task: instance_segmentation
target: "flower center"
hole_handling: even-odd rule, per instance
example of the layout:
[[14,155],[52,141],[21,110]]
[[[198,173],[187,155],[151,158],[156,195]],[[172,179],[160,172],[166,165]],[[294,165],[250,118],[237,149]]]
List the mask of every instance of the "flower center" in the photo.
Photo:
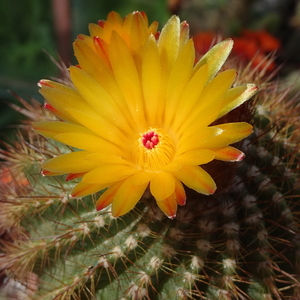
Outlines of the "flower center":
[[140,135],[140,137],[137,141],[133,155],[134,160],[143,170],[155,172],[160,171],[169,164],[170,164],[173,159],[174,153],[174,141],[164,130],[160,129],[156,129],[150,128],[148,131]]
[[159,138],[157,133],[153,131],[148,131],[148,132],[142,135],[141,140],[142,144],[148,149],[151,149],[155,147],[159,142]]

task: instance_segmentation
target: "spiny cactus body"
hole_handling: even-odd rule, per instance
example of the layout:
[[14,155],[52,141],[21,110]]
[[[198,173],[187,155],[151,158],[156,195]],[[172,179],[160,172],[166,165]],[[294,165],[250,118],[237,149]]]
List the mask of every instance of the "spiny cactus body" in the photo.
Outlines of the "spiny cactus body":
[[[95,209],[95,196],[71,200],[68,195],[74,183],[66,182],[64,177],[44,177],[40,175],[40,162],[48,158],[66,152],[65,147],[37,136],[33,131],[29,133],[30,138],[20,136],[19,146],[2,152],[7,168],[2,168],[1,197],[1,212],[2,254],[0,261],[6,285],[10,282],[12,287],[4,289],[9,297],[20,299],[259,299],[299,299],[299,250],[300,244],[298,215],[299,209],[299,178],[297,125],[291,115],[279,116],[272,105],[286,105],[284,101],[275,102],[282,93],[275,97],[268,91],[262,93],[255,102],[258,108],[253,117],[255,132],[241,145],[247,157],[238,164],[224,163],[213,167],[221,173],[219,181],[226,181],[225,188],[213,196],[201,196],[189,191],[187,205],[179,209],[177,218],[173,221],[165,217],[151,198],[143,200],[133,211],[119,218],[113,218],[108,208],[98,213]],[[28,277],[35,280],[31,291]],[[232,176],[224,176],[224,169],[229,170]]]
[[240,146],[247,157],[241,162],[210,162],[204,166],[217,183],[218,191],[212,196],[201,195],[192,190],[187,190],[187,204],[178,209],[176,218],[172,221],[162,213],[148,191],[134,209],[119,217],[113,217],[110,206],[96,212],[95,204],[102,191],[79,199],[70,197],[70,192],[76,184],[76,178],[61,176],[50,177],[41,175],[41,164],[48,159],[73,151],[71,147],[43,138],[31,131],[31,122],[56,118],[42,110],[34,101],[32,106],[20,99],[25,108],[19,109],[32,120],[21,127],[14,146],[6,145],[0,154],[2,160],[1,173],[0,223],[1,245],[0,265],[3,297],[8,299],[77,300],[91,299],[136,300],[150,299],[155,300],[171,299],[248,300],[295,300],[300,299],[299,280],[300,271],[299,198],[299,165],[298,108],[294,99],[289,100],[289,94],[273,83],[264,87],[261,81],[261,74],[246,69],[240,73],[239,82],[257,82],[262,87],[261,92],[251,104],[244,104],[223,117],[227,121],[250,120],[255,131]]

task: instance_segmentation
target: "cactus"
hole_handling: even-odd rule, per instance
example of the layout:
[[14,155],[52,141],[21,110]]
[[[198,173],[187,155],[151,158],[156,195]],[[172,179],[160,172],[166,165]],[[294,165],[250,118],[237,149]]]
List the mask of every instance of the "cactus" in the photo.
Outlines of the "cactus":
[[[55,141],[47,140],[31,130],[32,122],[43,120],[56,120],[54,116],[45,110],[33,99],[30,104],[19,98],[23,107],[15,108],[29,117],[29,122],[20,126],[13,145],[5,144],[0,154],[2,160],[1,173],[0,223],[1,247],[0,265],[3,299],[75,299],[132,299],[136,300],[189,299],[241,299],[265,300],[274,299],[300,299],[299,279],[300,267],[299,202],[298,121],[296,100],[274,83],[264,84],[267,80],[262,71],[243,69],[239,71],[239,82],[256,82],[262,90],[250,104],[244,104],[222,118],[228,120],[250,119],[255,132],[239,145],[247,157],[240,163],[210,161],[205,167],[217,182],[218,190],[214,195],[206,196],[187,189],[187,204],[179,208],[175,220],[167,218],[160,210],[151,195],[145,195],[135,208],[122,216],[114,217],[109,206],[98,212],[94,207],[100,192],[81,198],[71,198],[70,193],[77,181],[66,181],[63,175],[52,177],[40,176],[41,163],[53,157],[70,152],[70,148]],[[232,59],[225,65],[225,69],[233,66],[240,69]]]

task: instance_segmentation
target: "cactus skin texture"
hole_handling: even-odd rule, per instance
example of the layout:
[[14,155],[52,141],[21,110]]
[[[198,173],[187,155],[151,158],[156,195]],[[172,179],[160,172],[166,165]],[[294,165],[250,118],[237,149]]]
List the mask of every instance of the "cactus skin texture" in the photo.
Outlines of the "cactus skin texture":
[[[82,300],[87,299],[136,300],[149,299],[153,300],[172,299],[247,300],[300,299],[300,249],[299,218],[300,205],[299,156],[299,109],[287,91],[281,91],[278,85],[270,83],[265,88],[260,80],[261,91],[251,105],[241,107],[232,113],[236,115],[249,114],[248,110],[254,111],[251,117],[255,132],[239,146],[247,156],[241,163],[211,163],[206,166],[214,172],[213,177],[217,180],[218,192],[210,197],[189,192],[186,206],[180,208],[175,220],[168,219],[160,212],[153,199],[144,197],[134,210],[119,218],[111,217],[110,207],[98,213],[95,209],[96,195],[79,199],[70,199],[68,195],[74,183],[66,182],[63,176],[43,177],[40,173],[42,161],[69,151],[66,147],[38,136],[30,130],[30,122],[20,127],[15,144],[0,151],[2,157],[0,192],[0,232],[1,236],[0,277],[2,281],[2,299]],[[20,99],[25,108],[17,108],[35,121],[54,118],[41,109],[37,103],[29,104]],[[240,74],[240,80],[251,75],[245,71]],[[259,81],[258,75],[253,70],[252,77]]]

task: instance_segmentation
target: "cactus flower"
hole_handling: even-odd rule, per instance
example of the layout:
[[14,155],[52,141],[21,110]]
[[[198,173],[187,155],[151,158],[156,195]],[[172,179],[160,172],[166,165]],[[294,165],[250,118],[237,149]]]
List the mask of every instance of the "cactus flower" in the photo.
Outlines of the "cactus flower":
[[212,195],[217,188],[213,179],[201,166],[215,159],[225,161],[240,161],[245,156],[242,152],[230,145],[247,137],[252,131],[252,126],[245,122],[238,122],[212,125],[212,123],[246,101],[258,90],[254,84],[232,87],[237,74],[234,69],[218,72],[230,53],[234,42],[229,39],[218,44],[205,54],[199,61],[195,63],[195,51],[193,41],[189,37],[188,25],[176,16],[171,17],[159,33],[155,22],[150,25],[145,14],[136,11],[122,18],[116,13],[110,13],[107,20],[90,25],[90,36],[79,35],[74,44],[74,49],[79,65],[69,67],[72,87],[49,80],[39,81],[40,91],[47,101],[46,107],[56,114],[59,120],[38,122],[34,124],[34,130],[47,137],[73,147],[73,151],[43,162],[44,175],[57,175],[68,174],[66,180],[78,179],[78,182],[71,193],[72,197],[82,197],[106,189],[97,200],[96,207],[99,211],[112,203],[112,214],[119,217],[134,208],[148,187],[161,210],[170,218],[176,217],[177,205],[184,205],[186,201],[184,185],[204,195]]

